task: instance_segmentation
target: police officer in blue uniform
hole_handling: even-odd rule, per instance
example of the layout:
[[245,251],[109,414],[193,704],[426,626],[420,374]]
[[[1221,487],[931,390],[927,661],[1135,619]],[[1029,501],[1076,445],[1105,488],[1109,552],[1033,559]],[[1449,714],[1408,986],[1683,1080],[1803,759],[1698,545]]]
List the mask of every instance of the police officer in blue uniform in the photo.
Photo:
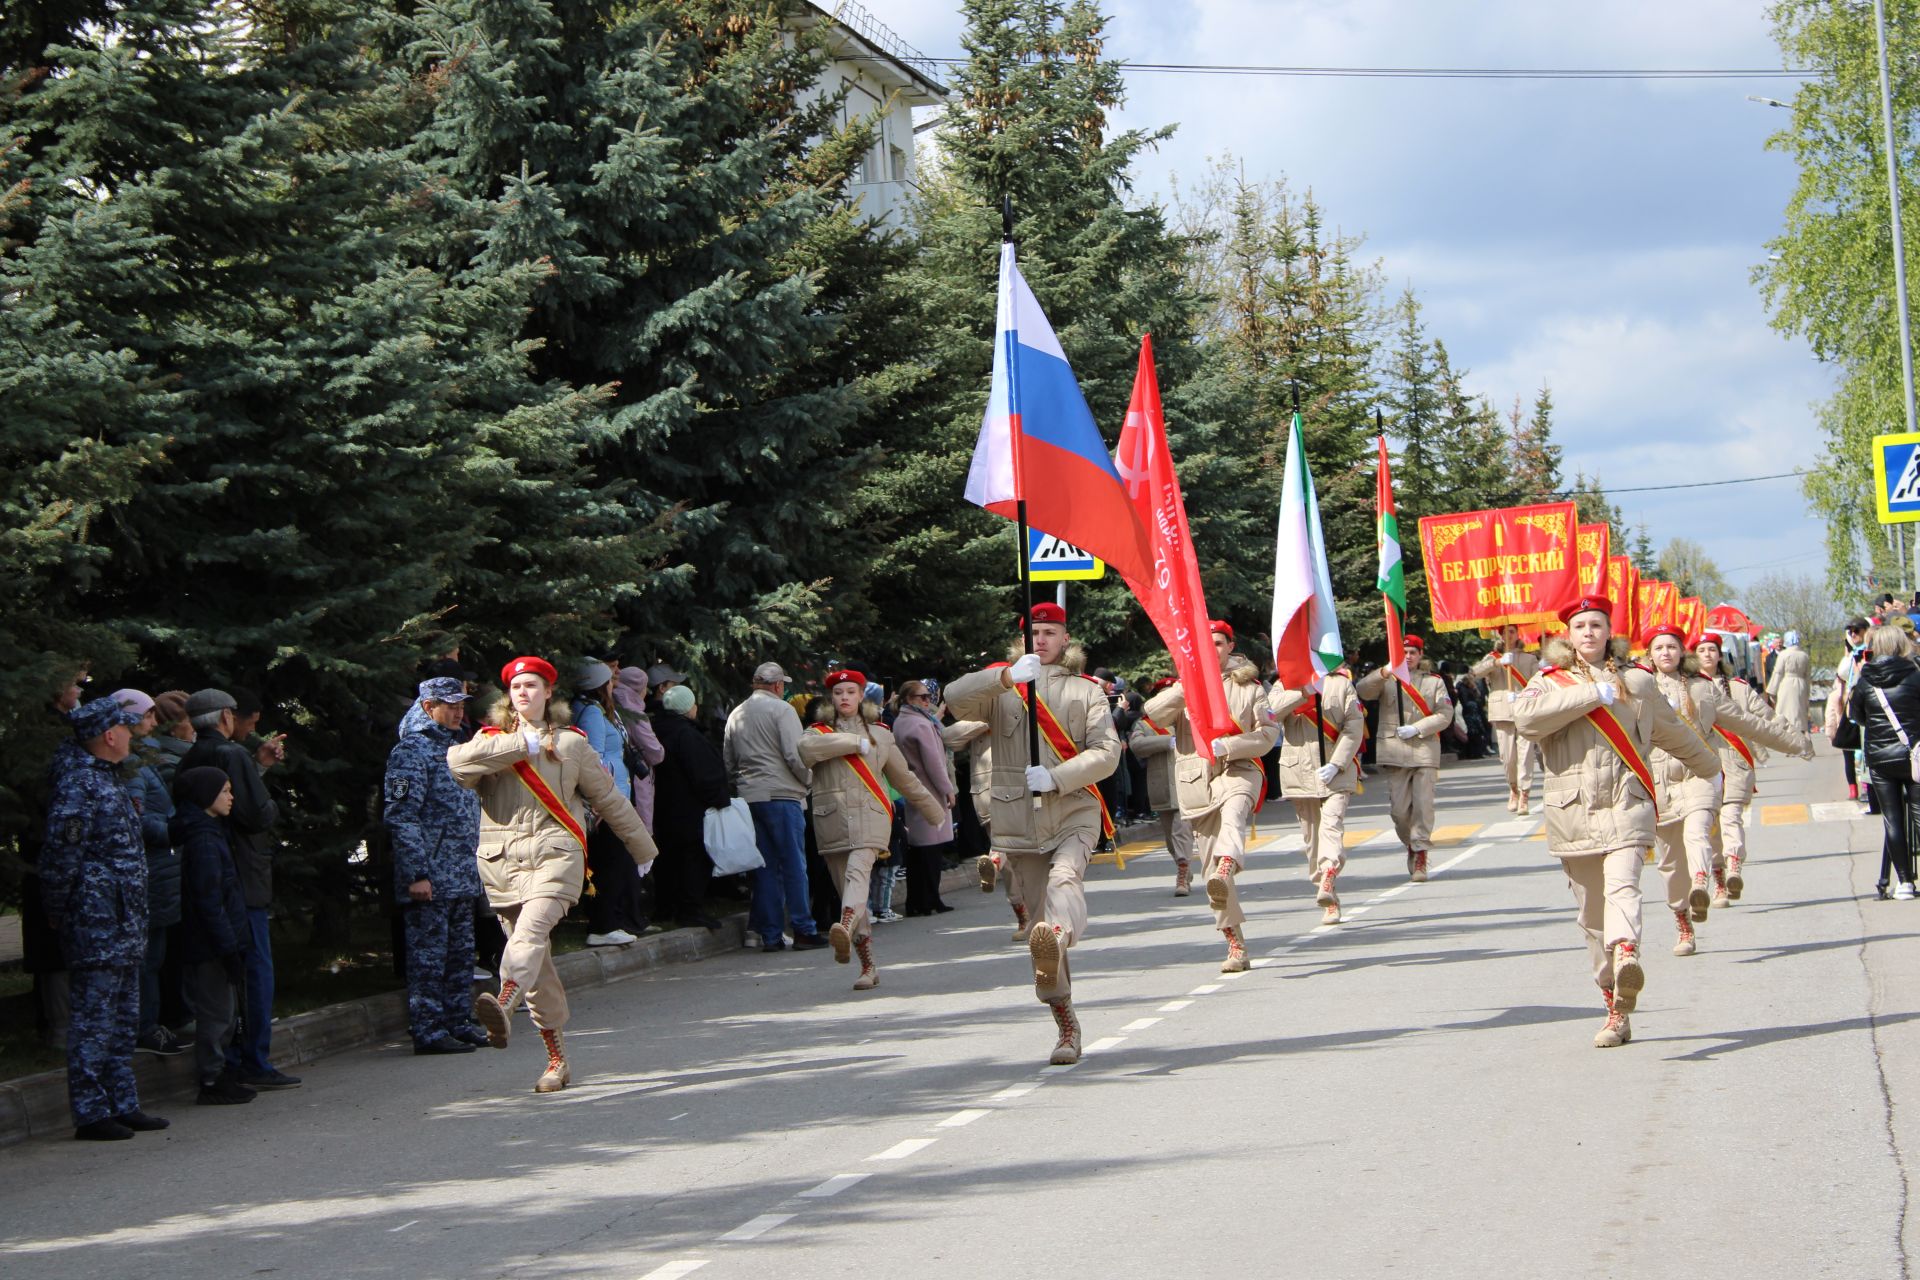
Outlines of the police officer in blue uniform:
[[45,912],[59,940],[70,976],[71,1019],[68,1037],[68,1086],[76,1139],[127,1140],[134,1132],[166,1129],[168,1122],[140,1110],[132,1064],[139,1014],[140,974],[148,939],[147,866],[139,812],[118,770],[131,751],[131,729],[141,718],[109,696],[82,705],[67,714],[75,737],[57,747],[50,772],[50,800],[45,842],[37,866]]
[[467,693],[460,679],[438,676],[419,683],[417,713],[410,713],[389,759],[384,784],[384,819],[392,842],[396,895],[404,916],[409,1022],[416,1054],[470,1053],[488,1037],[471,1019],[473,928],[476,905],[483,891],[476,864],[481,811],[478,794],[457,784],[447,766],[448,748],[458,741]]

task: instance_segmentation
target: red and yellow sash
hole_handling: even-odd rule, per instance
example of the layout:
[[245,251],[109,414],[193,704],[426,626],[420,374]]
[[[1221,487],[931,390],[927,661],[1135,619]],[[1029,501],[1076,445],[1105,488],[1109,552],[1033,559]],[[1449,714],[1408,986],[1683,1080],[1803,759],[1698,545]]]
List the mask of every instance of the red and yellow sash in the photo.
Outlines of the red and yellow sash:
[[1159,736],[1170,736],[1170,731],[1166,729],[1162,728],[1149,717],[1143,715],[1140,720],[1155,734]]
[[[580,844],[584,858],[588,843],[587,834],[584,828],[534,767],[530,759],[524,759],[511,764],[511,771],[533,795],[542,808]],[[596,896],[590,868],[586,868],[583,860],[585,896]],[[499,727],[489,725],[482,728],[481,732],[489,737],[503,732]]]
[[[892,815],[892,805],[885,789],[874,774],[866,760],[860,754],[850,754],[839,758],[849,766],[886,814]],[[838,731],[823,724],[810,725],[810,731],[825,734],[832,734]]]
[[1330,742],[1337,742],[1340,736],[1340,729],[1325,718],[1322,698],[1316,694],[1292,713],[1296,716],[1307,719],[1317,724],[1324,737]]
[[[1587,714],[1587,718],[1630,771],[1642,784],[1655,810],[1656,823],[1658,819],[1657,791],[1651,769],[1629,734],[1610,707],[1602,705],[1592,708]],[[1562,686],[1571,686],[1580,683],[1571,673],[1549,668],[1541,673]]]
[[1740,737],[1717,723],[1713,727],[1716,732],[1728,742],[1745,762],[1750,769],[1755,768],[1755,758],[1751,749]]
[[[1032,694],[1038,728],[1042,737],[1063,764],[1079,755],[1079,750],[1047,703],[1035,689]],[[1107,806],[1096,785],[1090,784],[1083,789],[1092,794],[1100,808],[1102,833],[1109,839],[1113,838],[1116,830]]]
[[1411,699],[1423,718],[1430,716],[1434,713],[1430,706],[1417,690],[1414,685],[1395,674],[1395,679],[1407,697]]

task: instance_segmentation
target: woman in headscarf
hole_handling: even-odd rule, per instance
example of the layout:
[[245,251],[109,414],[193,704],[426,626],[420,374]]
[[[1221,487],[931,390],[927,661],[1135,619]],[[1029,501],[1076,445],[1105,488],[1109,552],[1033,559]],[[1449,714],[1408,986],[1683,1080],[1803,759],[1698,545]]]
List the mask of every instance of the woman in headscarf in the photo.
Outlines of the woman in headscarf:
[[953,909],[940,898],[939,883],[946,855],[952,851],[954,840],[952,809],[957,794],[930,689],[920,680],[909,680],[900,687],[900,704],[892,729],[898,747],[911,773],[942,807],[937,820],[929,820],[909,805],[906,812],[908,891],[907,916],[924,916]]

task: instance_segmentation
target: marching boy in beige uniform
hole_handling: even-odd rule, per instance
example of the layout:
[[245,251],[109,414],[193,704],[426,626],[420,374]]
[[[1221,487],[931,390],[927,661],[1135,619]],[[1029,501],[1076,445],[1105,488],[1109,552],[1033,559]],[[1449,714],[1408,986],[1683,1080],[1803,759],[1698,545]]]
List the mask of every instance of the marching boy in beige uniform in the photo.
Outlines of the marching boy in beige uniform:
[[1469,674],[1488,683],[1488,716],[1495,733],[1497,748],[1509,788],[1508,809],[1521,815],[1528,814],[1535,750],[1534,745],[1514,732],[1513,707],[1515,698],[1539,668],[1538,659],[1521,645],[1518,626],[1508,625],[1501,629],[1494,650],[1472,667]]
[[1427,879],[1427,860],[1433,824],[1435,780],[1440,760],[1439,734],[1452,723],[1453,707],[1444,682],[1425,665],[1423,639],[1409,634],[1403,640],[1414,675],[1410,691],[1386,668],[1378,668],[1360,679],[1356,688],[1361,699],[1378,699],[1376,762],[1388,779],[1393,824],[1404,847],[1410,879],[1418,883]]
[[1560,612],[1569,632],[1543,645],[1543,665],[1515,703],[1515,729],[1540,747],[1544,772],[1543,799],[1549,852],[1560,858],[1575,899],[1578,922],[1586,938],[1596,984],[1600,987],[1609,1015],[1593,1042],[1596,1047],[1618,1047],[1632,1038],[1628,1019],[1645,981],[1639,958],[1641,918],[1640,869],[1656,827],[1651,756],[1656,747],[1668,752],[1699,778],[1718,777],[1719,757],[1673,714],[1650,671],[1628,661],[1624,640],[1616,646],[1611,635],[1611,602],[1603,597],[1581,597]]
[[1144,715],[1174,729],[1176,790],[1181,815],[1190,822],[1203,863],[1207,892],[1217,926],[1229,946],[1221,972],[1240,972],[1249,969],[1244,936],[1244,920],[1235,879],[1265,786],[1261,759],[1271,750],[1278,735],[1253,663],[1234,652],[1234,634],[1227,622],[1213,621],[1210,628],[1223,675],[1226,708],[1242,731],[1212,741],[1212,763],[1200,755],[1183,688],[1176,682],[1154,696],[1145,706]]
[[1344,866],[1344,816],[1357,782],[1356,759],[1365,736],[1365,710],[1345,667],[1326,675],[1319,695],[1273,685],[1267,707],[1278,721],[1283,739],[1279,770],[1282,795],[1291,801],[1300,822],[1309,872],[1317,891],[1316,901],[1324,908],[1323,924],[1339,923],[1341,916],[1335,880]]
[[[1176,877],[1174,896],[1189,896],[1191,877],[1190,861],[1194,840],[1192,824],[1178,811],[1175,781],[1176,752],[1173,731],[1161,725],[1143,712],[1130,732],[1128,747],[1143,763],[1148,785],[1149,803],[1158,816],[1165,844],[1175,863]],[[1154,684],[1151,693],[1156,695],[1174,683],[1172,678],[1163,677]]]
[[571,1012],[551,956],[551,931],[581,897],[587,873],[584,816],[587,807],[615,831],[643,874],[658,855],[652,837],[584,735],[569,726],[565,707],[551,696],[558,672],[539,657],[520,657],[507,664],[500,675],[509,692],[479,735],[448,750],[448,766],[457,783],[478,792],[482,810],[478,863],[483,887],[508,939],[500,961],[500,994],[483,993],[475,999],[474,1014],[497,1049],[508,1045],[512,1013],[523,997],[549,1052],[548,1066],[534,1087],[538,1093],[564,1089],[571,1080],[561,1034]]
[[961,720],[943,729],[943,737],[951,750],[964,746],[969,750],[970,788],[976,815],[989,840],[989,850],[979,856],[976,864],[982,893],[991,893],[997,884],[1001,885],[1015,920],[1013,942],[1026,942],[1029,926],[1024,904],[1015,898],[1015,878],[1009,874],[1002,876],[1006,855],[991,847],[991,794],[992,760],[989,725],[981,721]]
[[[988,721],[992,747],[991,826],[995,848],[1005,854],[1016,883],[1016,895],[1035,920],[1028,937],[1037,997],[1053,1012],[1059,1035],[1050,1060],[1059,1066],[1079,1061],[1082,1031],[1073,1010],[1067,953],[1088,927],[1083,877],[1103,825],[1103,808],[1095,785],[1119,765],[1121,747],[1100,685],[1070,672],[1063,663],[1069,641],[1064,608],[1045,602],[1032,607],[1029,624],[1033,652],[957,679],[947,688],[947,705],[956,718]],[[1030,682],[1040,706],[1040,762],[1029,765],[1027,703],[1022,685]]]
[[811,725],[796,748],[802,763],[811,768],[810,807],[817,846],[842,894],[842,914],[827,933],[837,963],[845,964],[856,951],[862,967],[852,989],[863,992],[879,985],[871,944],[871,923],[867,906],[870,877],[874,864],[888,848],[892,827],[892,808],[882,777],[930,823],[943,820],[946,811],[912,773],[889,730],[866,719],[865,674],[845,669],[830,672],[824,682],[836,716],[832,725]]
[[[1712,864],[1712,828],[1724,805],[1725,773],[1701,781],[1666,752],[1656,748],[1651,758],[1659,812],[1655,843],[1659,870],[1665,883],[1668,909],[1674,913],[1677,929],[1675,956],[1696,954],[1693,924],[1705,921],[1710,905],[1708,882]],[[1715,729],[1720,722],[1737,734],[1792,754],[1808,750],[1806,736],[1769,717],[1753,717],[1724,697],[1716,682],[1701,676],[1685,651],[1684,630],[1675,624],[1652,628],[1644,639],[1662,695],[1691,732],[1719,759],[1716,744],[1724,741]]]
[[[1725,783],[1717,822],[1712,829],[1714,894],[1710,905],[1719,909],[1740,898],[1744,889],[1743,868],[1746,860],[1745,813],[1757,790],[1753,750],[1739,730],[1716,724],[1713,739],[1722,761]],[[1702,677],[1717,687],[1723,700],[1755,721],[1771,722],[1776,731],[1790,727],[1776,719],[1761,694],[1745,680],[1730,676],[1723,667],[1722,636],[1710,631],[1695,641],[1694,649]],[[1804,760],[1812,757],[1812,742],[1802,734],[1800,754]]]

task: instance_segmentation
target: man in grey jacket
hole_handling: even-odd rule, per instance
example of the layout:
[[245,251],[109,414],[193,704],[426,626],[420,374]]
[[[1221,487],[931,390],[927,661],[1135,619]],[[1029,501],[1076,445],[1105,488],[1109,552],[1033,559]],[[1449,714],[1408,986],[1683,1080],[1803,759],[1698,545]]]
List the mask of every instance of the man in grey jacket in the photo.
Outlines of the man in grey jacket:
[[797,713],[783,699],[788,676],[777,662],[764,662],[753,672],[753,693],[730,713],[724,732],[723,750],[726,768],[736,796],[748,801],[764,866],[755,873],[749,929],[759,935],[763,950],[781,950],[785,947],[783,933],[790,919],[796,951],[826,946],[811,915],[805,856],[805,804],[812,773],[799,757],[802,728]]
[[229,820],[235,834],[234,851],[248,918],[249,949],[245,965],[241,1030],[228,1047],[229,1064],[248,1088],[283,1089],[300,1085],[300,1078],[276,1070],[269,1060],[274,983],[269,923],[271,902],[274,841],[270,833],[278,818],[277,807],[262,774],[285,758],[278,736],[251,751],[238,741],[237,700],[224,690],[210,688],[196,692],[187,701],[185,710],[197,736],[194,745],[180,763],[181,770],[204,766],[220,768],[229,777],[234,798]]

